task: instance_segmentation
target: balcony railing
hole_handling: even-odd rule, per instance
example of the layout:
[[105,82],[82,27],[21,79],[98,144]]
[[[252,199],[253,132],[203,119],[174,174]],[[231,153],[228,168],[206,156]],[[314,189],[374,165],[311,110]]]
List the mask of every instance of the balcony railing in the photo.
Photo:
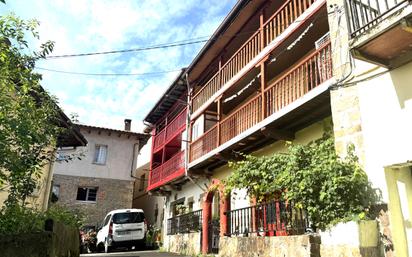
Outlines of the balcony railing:
[[299,16],[311,6],[316,0],[287,0],[263,25],[263,31],[259,30],[254,33],[232,56],[220,69],[195,95],[192,100],[193,113],[204,104],[230,80],[244,67],[263,50],[263,48],[269,44],[289,27],[293,23],[297,20]]
[[184,233],[196,232],[201,231],[202,225],[202,210],[198,210],[192,212],[174,217],[167,220],[167,235],[183,234]]
[[181,151],[161,165],[151,170],[148,189],[149,190],[156,187],[168,182],[181,175],[184,173],[184,166],[185,158],[184,151]]
[[[204,155],[262,121],[263,118],[267,118],[303,96],[308,92],[332,77],[331,46],[329,42],[318,49],[297,64],[264,90],[263,99],[261,94],[256,96],[241,106],[226,118],[219,122],[190,145],[190,162],[194,161]],[[265,110],[262,116],[263,106]]]
[[346,8],[349,13],[349,17],[351,32],[351,36],[355,37],[365,32],[369,29],[374,26],[379,22],[384,19],[385,15],[395,9],[399,6],[408,2],[408,0],[346,0]]
[[184,130],[186,123],[186,109],[185,109],[177,115],[172,121],[167,124],[167,126],[154,136],[154,143],[153,150],[156,151],[173,138]]
[[309,223],[305,211],[295,207],[290,201],[289,203],[280,201],[271,201],[271,202],[233,210],[226,212],[228,223],[228,229],[227,236],[249,236],[252,234],[263,236],[269,236],[296,235],[303,234],[306,232]]

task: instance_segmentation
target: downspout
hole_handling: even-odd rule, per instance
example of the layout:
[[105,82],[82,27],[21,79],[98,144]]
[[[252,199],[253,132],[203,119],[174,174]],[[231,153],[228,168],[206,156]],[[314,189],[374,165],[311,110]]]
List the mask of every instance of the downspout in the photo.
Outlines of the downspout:
[[140,143],[140,141],[136,143],[135,142],[133,146],[132,157],[131,168],[130,173],[130,177],[137,179],[140,179],[136,177],[133,175],[134,167],[134,163],[136,158],[137,160],[137,155],[135,158],[136,149],[136,145],[139,145]]
[[189,153],[189,136],[190,130],[189,132],[190,127],[189,125],[191,120],[191,116],[190,91],[190,87],[188,78],[188,74],[186,71],[185,75],[187,88],[187,106],[186,125],[186,138],[184,139],[185,145],[185,177],[187,177],[192,183],[196,185],[204,192],[208,190],[203,188],[200,184],[193,180],[188,173]]

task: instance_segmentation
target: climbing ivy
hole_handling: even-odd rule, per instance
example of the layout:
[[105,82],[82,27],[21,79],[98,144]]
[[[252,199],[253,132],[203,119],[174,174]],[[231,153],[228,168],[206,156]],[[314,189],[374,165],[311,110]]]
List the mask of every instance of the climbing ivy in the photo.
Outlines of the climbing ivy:
[[267,156],[258,157],[251,155],[245,155],[243,160],[229,163],[229,167],[234,170],[225,182],[227,192],[237,188],[244,188],[248,191],[248,195],[260,201],[268,200],[268,197],[278,197],[282,200],[294,201],[296,207],[305,209],[310,218],[313,228],[325,229],[339,222],[367,218],[369,214],[368,210],[378,199],[376,191],[372,188],[367,176],[358,163],[358,159],[354,152],[354,147],[349,145],[346,157],[341,159],[336,153],[333,138],[329,133],[325,133],[322,138],[311,142],[306,145],[287,143],[288,151]]

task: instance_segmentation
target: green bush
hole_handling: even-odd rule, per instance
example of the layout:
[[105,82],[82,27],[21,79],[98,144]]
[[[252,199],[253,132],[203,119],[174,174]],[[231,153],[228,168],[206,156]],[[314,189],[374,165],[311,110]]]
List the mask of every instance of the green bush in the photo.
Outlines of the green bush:
[[78,213],[72,211],[64,207],[58,206],[52,206],[49,210],[45,212],[41,212],[35,209],[27,207],[23,207],[19,205],[15,205],[6,207],[0,210],[0,234],[16,234],[37,232],[44,231],[44,224],[47,219],[52,219],[60,222],[66,225],[79,228],[82,224],[82,215]]

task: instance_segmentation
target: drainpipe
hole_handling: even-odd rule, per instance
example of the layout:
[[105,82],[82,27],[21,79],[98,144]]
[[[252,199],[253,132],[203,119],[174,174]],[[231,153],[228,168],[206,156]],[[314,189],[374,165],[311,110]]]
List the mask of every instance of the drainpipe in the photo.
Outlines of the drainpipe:
[[138,178],[133,175],[134,167],[135,160],[137,157],[137,156],[135,157],[136,149],[136,145],[138,145],[141,143],[139,142],[135,143],[134,142],[132,153],[132,160],[131,164],[130,177],[137,179],[141,179],[139,178]]
[[190,126],[189,126],[191,119],[191,113],[190,94],[190,87],[188,78],[188,74],[186,71],[185,75],[187,88],[187,106],[186,125],[186,138],[184,139],[185,145],[185,177],[187,177],[191,182],[199,187],[204,193],[208,190],[204,188],[192,178],[190,176],[188,173],[189,153],[189,136],[190,130],[189,132]]

